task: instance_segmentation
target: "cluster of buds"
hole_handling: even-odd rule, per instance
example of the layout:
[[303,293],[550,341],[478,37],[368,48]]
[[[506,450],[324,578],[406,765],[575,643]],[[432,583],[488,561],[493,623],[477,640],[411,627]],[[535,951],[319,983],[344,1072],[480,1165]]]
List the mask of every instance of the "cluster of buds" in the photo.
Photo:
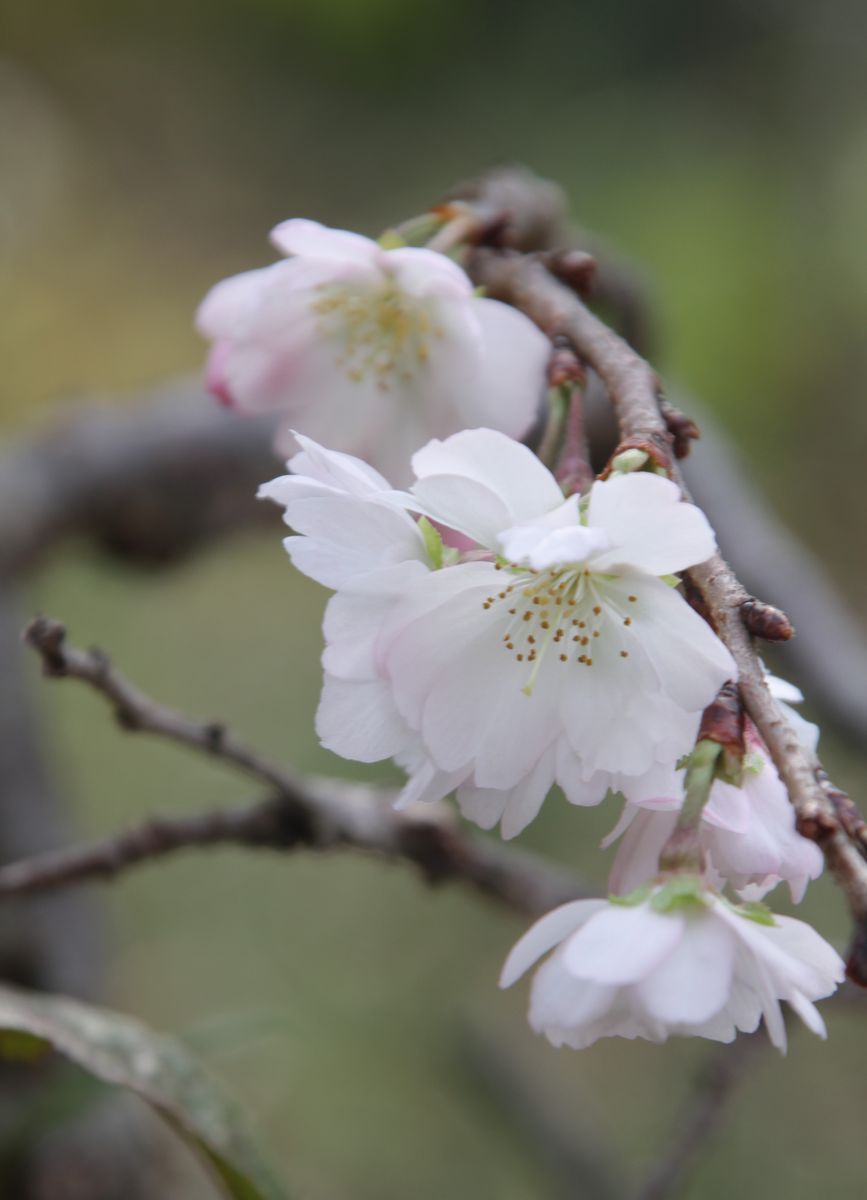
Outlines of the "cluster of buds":
[[[786,1047],[780,1002],[785,1000],[814,1032],[825,1033],[813,1002],[832,993],[844,974],[838,954],[803,922],[773,915],[761,901],[783,881],[797,902],[823,865],[818,849],[798,835],[786,791],[758,733],[739,709],[736,664],[715,631],[683,596],[681,574],[714,554],[715,536],[706,518],[642,452],[619,453],[601,476],[575,492],[574,477],[520,440],[544,424],[547,451],[559,444],[550,414],[563,413],[564,387],[580,403],[581,364],[563,374],[563,356],[521,311],[479,295],[454,257],[391,235],[379,241],[293,219],[271,235],[285,260],[217,284],[200,308],[199,327],[212,341],[208,383],[220,400],[244,412],[273,411],[290,472],[263,485],[259,495],[281,505],[291,531],[284,544],[294,567],[332,591],[324,617],[323,687],[316,729],[325,748],[361,763],[393,758],[408,775],[398,806],[425,804],[454,794],[463,816],[510,839],[531,823],[556,785],[570,804],[590,807],[620,796],[623,812],[608,842],[619,840],[606,900],[574,902],[544,916],[512,950],[500,981],[507,987],[545,954],[533,981],[529,1021],[554,1043],[581,1047],[609,1034],[660,1041],[675,1033],[727,1041],[764,1021],[774,1045]],[[780,706],[801,698],[791,685],[772,680]],[[785,707],[800,736],[814,744],[817,731]]]

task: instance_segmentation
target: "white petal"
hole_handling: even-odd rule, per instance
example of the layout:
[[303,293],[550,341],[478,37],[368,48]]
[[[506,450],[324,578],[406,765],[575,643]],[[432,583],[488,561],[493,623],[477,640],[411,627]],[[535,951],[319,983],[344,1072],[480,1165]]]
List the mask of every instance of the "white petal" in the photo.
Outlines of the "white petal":
[[296,440],[301,447],[300,451],[288,464],[293,474],[307,476],[352,495],[362,496],[379,492],[389,493],[392,488],[385,478],[367,463],[357,457],[327,448],[300,433],[295,433]]
[[551,343],[532,322],[516,309],[492,299],[480,298],[473,301],[474,313],[481,326],[482,338],[482,361],[479,373],[484,385],[473,390],[466,400],[467,425],[477,424],[500,430],[516,438],[521,438],[534,423],[545,390],[547,363],[551,353]]
[[489,429],[463,430],[443,441],[432,441],[413,456],[413,468],[419,480],[440,475],[465,476],[482,484],[500,498],[509,516],[498,528],[503,529],[538,516],[560,506],[563,501],[562,491],[551,473],[528,448],[499,432]]
[[823,1039],[827,1039],[827,1030],[823,1019],[814,1005],[801,993],[796,991],[787,997],[788,1002],[807,1027],[814,1033]]
[[454,300],[466,300],[469,315],[473,293],[473,285],[464,271],[453,261],[445,255],[425,248],[403,247],[383,252],[380,259],[383,269],[392,275],[398,288],[410,295],[419,296],[439,295]]
[[569,902],[548,913],[539,920],[523,935],[510,952],[502,970],[499,983],[500,988],[509,987],[520,978],[533,963],[569,935],[578,929],[594,914],[607,907],[606,901],[599,899],[586,899]]
[[465,534],[475,542],[492,550],[498,550],[497,532],[509,521],[510,514],[499,496],[483,483],[461,475],[447,475],[443,474],[420,480],[412,488],[413,495],[417,498],[419,510],[444,525]]
[[374,762],[391,757],[399,752],[408,738],[408,729],[395,707],[387,685],[380,681],[348,682],[325,675],[320,703],[316,716],[316,731],[324,747],[348,759],[363,762]]
[[653,1017],[668,1023],[697,1024],[708,1020],[721,1010],[728,999],[735,961],[736,939],[731,930],[709,912],[689,915],[682,937],[674,949],[654,971],[637,985],[641,1000]]
[[613,547],[594,562],[594,569],[604,572],[615,566],[630,566],[658,576],[672,574],[708,559],[716,548],[714,534],[704,514],[694,505],[682,501],[678,487],[671,481],[647,472],[636,472],[595,482],[591,488],[588,521],[589,525],[606,530]]
[[645,977],[673,951],[683,933],[685,918],[680,912],[660,914],[645,905],[609,905],[599,912],[563,946],[563,960],[566,967],[576,977],[604,984],[631,984]]
[[286,254],[369,264],[375,261],[380,251],[376,243],[368,238],[353,232],[329,228],[315,221],[295,217],[280,223],[270,232],[271,243]]
[[676,591],[657,579],[635,577],[631,583],[628,576],[608,584],[607,594],[623,594],[630,586],[639,599],[633,604],[622,604],[633,620],[636,637],[656,668],[662,690],[687,711],[700,711],[711,702],[724,682],[737,679],[737,668],[729,652],[710,627]]

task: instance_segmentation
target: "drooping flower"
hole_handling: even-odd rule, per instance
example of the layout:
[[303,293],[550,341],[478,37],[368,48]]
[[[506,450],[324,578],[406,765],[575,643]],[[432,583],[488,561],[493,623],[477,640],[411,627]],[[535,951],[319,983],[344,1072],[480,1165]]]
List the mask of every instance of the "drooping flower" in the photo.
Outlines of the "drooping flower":
[[411,453],[432,436],[442,436],[480,423],[521,438],[533,423],[544,389],[550,343],[522,313],[500,302],[477,296],[464,271],[442,253],[416,248],[385,249],[368,238],[296,218],[277,226],[270,237],[288,259],[223,280],[205,297],[197,316],[198,330],[214,342],[207,367],[207,386],[219,399],[245,413],[278,412],[283,423],[277,442],[285,456],[297,449],[288,427],[324,440],[337,449],[357,453],[404,483]]
[[[728,881],[743,899],[759,900],[782,881],[787,881],[793,902],[801,901],[809,881],[816,879],[823,870],[823,857],[817,845],[797,833],[794,812],[783,783],[754,725],[747,719],[745,733],[748,753],[741,788],[718,780],[713,783],[699,829],[700,842],[706,857],[708,870],[721,886]],[[643,797],[635,797],[625,805],[620,821],[603,844],[608,845],[622,835],[608,884],[614,893],[628,893],[654,874],[659,855],[674,828],[683,799],[683,771],[658,772],[653,783],[657,790],[654,796],[648,786]],[[819,731],[785,703],[781,705],[810,750],[815,748]],[[784,681],[769,676],[768,682],[777,700],[801,701],[800,691]]]
[[[585,500],[564,497],[554,478],[527,448],[491,430],[473,430],[431,443],[412,458],[417,478],[409,493],[389,492],[382,478],[363,496],[310,498],[310,489],[322,489],[323,467],[309,477],[312,450],[290,464],[297,475],[266,486],[262,493],[285,505],[287,521],[299,534],[285,543],[298,568],[337,590],[325,613],[325,682],[316,725],[324,745],[344,757],[368,761],[393,755],[411,774],[402,801],[436,800],[455,790],[464,813],[487,828],[502,820],[504,834],[511,837],[532,820],[555,782],[575,804],[596,804],[612,786],[634,796],[653,795],[653,770],[671,767],[694,743],[701,711],[736,670],[730,654],[665,577],[709,557],[714,537],[701,511],[682,501],[674,483],[652,474],[630,474],[594,484]],[[461,552],[442,546],[432,522],[467,539]],[[336,456],[316,448],[323,465]]]
[[699,1036],[722,1042],[732,1041],[737,1031],[754,1032],[762,1016],[772,1043],[785,1053],[786,1030],[779,1002],[786,1001],[812,1032],[825,1037],[825,1026],[813,1002],[831,994],[844,977],[844,964],[835,951],[808,924],[759,909],[735,908],[697,878],[679,876],[647,889],[643,898],[573,901],[540,919],[516,944],[504,965],[500,985],[507,988],[544,954],[555,951],[537,971],[532,983],[529,1016],[531,1027],[557,1046],[586,1047],[602,1037],[617,1036],[661,1042],[674,1035]]

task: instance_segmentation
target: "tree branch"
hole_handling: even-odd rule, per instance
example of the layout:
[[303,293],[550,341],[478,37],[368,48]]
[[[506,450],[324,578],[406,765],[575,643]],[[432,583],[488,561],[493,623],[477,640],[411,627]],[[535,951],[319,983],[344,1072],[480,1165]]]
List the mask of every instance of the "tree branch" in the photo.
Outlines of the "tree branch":
[[733,1091],[742,1078],[756,1051],[765,1043],[755,1035],[739,1037],[734,1045],[724,1045],[714,1052],[701,1069],[676,1123],[674,1137],[643,1183],[634,1194],[634,1200],[664,1200],[676,1194],[708,1138],[718,1129]]
[[537,916],[566,901],[590,894],[572,873],[490,838],[466,836],[446,805],[401,814],[390,807],[391,794],[385,790],[337,780],[306,778],[276,764],[243,743],[223,724],[190,718],[154,701],[122,677],[99,650],[84,651],[67,645],[62,624],[39,617],[28,626],[24,639],[40,654],[46,674],[55,678],[74,678],[90,686],[109,703],[120,725],[128,731],[149,733],[217,759],[272,789],[272,796],[246,807],[171,818],[154,818],[93,845],[55,851],[0,868],[0,897],[33,893],[90,880],[109,879],[135,865],[187,848],[232,844],[286,851],[304,847],[319,850],[349,847],[414,864],[429,883],[459,880],[529,916]]
[[[818,842],[830,871],[844,893],[857,926],[847,969],[852,980],[867,985],[867,863],[862,855],[862,842],[853,843],[841,822],[819,761],[803,748],[770,693],[752,635],[756,631],[769,632],[776,625],[788,633],[792,632],[783,613],[753,601],[720,554],[687,573],[687,580],[698,593],[701,608],[731,652],[738,667],[740,688],[746,709],[762,737],[787,788],[802,833]],[[481,249],[473,255],[469,267],[472,278],[491,293],[525,312],[549,337],[565,336],[579,356],[596,372],[605,384],[619,423],[621,442],[618,450],[635,447],[644,451],[688,493],[674,454],[674,439],[661,404],[659,380],[649,364],[587,308],[576,294],[554,279],[538,259]]]

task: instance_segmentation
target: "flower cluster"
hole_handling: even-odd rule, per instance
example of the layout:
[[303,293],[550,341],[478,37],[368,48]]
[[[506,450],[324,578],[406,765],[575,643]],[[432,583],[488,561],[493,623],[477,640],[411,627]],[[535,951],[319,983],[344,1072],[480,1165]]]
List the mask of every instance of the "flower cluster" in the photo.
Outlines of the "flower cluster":
[[[440,800],[453,793],[466,818],[513,838],[533,820],[556,784],[572,805],[597,805],[614,793],[623,801],[608,900],[570,903],[541,919],[514,947],[500,981],[507,987],[549,951],[532,984],[530,1023],[554,1043],[581,1047],[609,1034],[660,1041],[675,1033],[727,1041],[764,1020],[773,1043],[784,1050],[783,999],[816,1034],[825,1030],[813,1002],[830,994],[843,976],[840,958],[808,925],[772,914],[757,902],[784,880],[796,902],[823,866],[819,850],[799,836],[783,783],[756,729],[746,720],[734,769],[713,751],[701,770],[702,713],[738,671],[726,646],[684,596],[680,574],[714,554],[715,537],[704,515],[640,455],[618,462],[581,495],[564,493],[555,474],[522,442],[539,409],[551,345],[521,313],[477,294],[456,262],[425,247],[386,248],[360,236],[293,219],[276,228],[272,238],[288,259],[216,285],[199,310],[199,327],[213,340],[208,383],[220,398],[243,411],[281,413],[280,447],[291,453],[288,472],[261,487],[259,495],[280,505],[291,531],[284,544],[295,567],[333,592],[324,615],[323,688],[315,725],[324,747],[361,763],[393,758],[408,775],[399,806]],[[798,735],[815,740],[816,730],[784,705],[801,697],[791,685],[770,681]]]

